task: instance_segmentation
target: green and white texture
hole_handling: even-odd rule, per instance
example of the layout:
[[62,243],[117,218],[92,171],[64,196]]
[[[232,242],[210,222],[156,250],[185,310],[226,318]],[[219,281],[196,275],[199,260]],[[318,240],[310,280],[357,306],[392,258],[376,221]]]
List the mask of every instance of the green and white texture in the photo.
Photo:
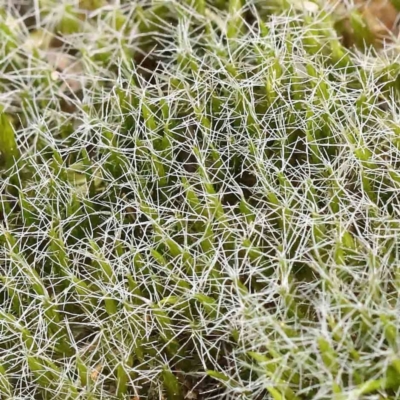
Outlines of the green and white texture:
[[341,44],[342,26],[333,6],[323,2],[234,0],[102,1],[1,1],[0,16],[0,194],[0,399],[90,399],[255,399],[294,400],[400,399],[400,254],[400,109],[400,41],[394,37],[379,50],[373,50],[370,33],[360,13],[349,3],[349,25],[358,47],[347,49]]

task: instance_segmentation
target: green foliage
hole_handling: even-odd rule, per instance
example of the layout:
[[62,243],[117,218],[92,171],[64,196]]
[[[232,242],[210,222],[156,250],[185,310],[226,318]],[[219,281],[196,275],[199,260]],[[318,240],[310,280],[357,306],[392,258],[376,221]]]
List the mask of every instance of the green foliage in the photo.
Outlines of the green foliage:
[[350,9],[347,22],[357,48],[346,49],[338,31],[339,14],[316,2],[288,0],[271,2],[190,0],[163,2],[146,1],[40,1],[1,6],[0,22],[0,214],[0,392],[8,398],[67,399],[150,399],[219,398],[295,400],[330,399],[398,398],[400,383],[398,295],[400,289],[399,256],[399,107],[400,93],[397,42],[378,51],[374,35],[360,11]]

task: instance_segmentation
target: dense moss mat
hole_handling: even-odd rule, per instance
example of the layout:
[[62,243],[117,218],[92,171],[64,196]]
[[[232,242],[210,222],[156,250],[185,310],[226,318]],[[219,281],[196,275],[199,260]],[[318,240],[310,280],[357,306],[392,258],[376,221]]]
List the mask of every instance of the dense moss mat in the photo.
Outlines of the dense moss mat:
[[[400,180],[399,43],[396,38],[375,51],[376,39],[357,10],[349,10],[345,21],[325,3],[281,1],[203,1],[124,2],[39,0],[31,3],[2,3],[0,25],[0,112],[1,190],[0,213],[0,391],[3,399],[209,399],[213,398],[294,400],[323,399],[400,399],[399,306],[399,192]],[[356,47],[345,48],[341,36],[350,34]]]

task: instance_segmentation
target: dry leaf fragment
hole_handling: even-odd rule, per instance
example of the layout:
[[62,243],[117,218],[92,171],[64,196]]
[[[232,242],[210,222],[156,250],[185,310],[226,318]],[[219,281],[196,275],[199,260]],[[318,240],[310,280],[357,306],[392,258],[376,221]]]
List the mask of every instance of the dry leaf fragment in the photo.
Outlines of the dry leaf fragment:
[[392,3],[388,0],[373,0],[365,1],[358,0],[356,4],[360,4],[361,11],[370,29],[374,34],[377,38],[381,38],[387,35],[388,32],[394,30],[397,16],[397,12],[395,8]]
[[100,363],[98,364],[97,364],[93,370],[90,375],[90,377],[92,381],[96,381],[98,378],[103,367],[104,366]]
[[63,80],[63,83],[60,88],[60,92],[64,93],[67,89],[73,93],[78,91],[82,89],[83,83],[82,77],[83,75],[83,66],[80,60],[73,56],[69,54],[58,51],[49,51],[46,55],[47,60],[50,65],[54,70],[59,72],[56,78]]
[[351,6],[343,0],[338,3],[333,0],[328,3],[333,5],[334,14],[340,27],[341,35],[343,35],[344,45],[350,47],[354,45],[355,41],[350,21],[352,12],[357,10],[371,35],[375,46],[380,47],[384,41],[390,40],[390,31],[394,34],[398,34],[398,27],[396,23],[399,14],[390,0],[355,0]]

